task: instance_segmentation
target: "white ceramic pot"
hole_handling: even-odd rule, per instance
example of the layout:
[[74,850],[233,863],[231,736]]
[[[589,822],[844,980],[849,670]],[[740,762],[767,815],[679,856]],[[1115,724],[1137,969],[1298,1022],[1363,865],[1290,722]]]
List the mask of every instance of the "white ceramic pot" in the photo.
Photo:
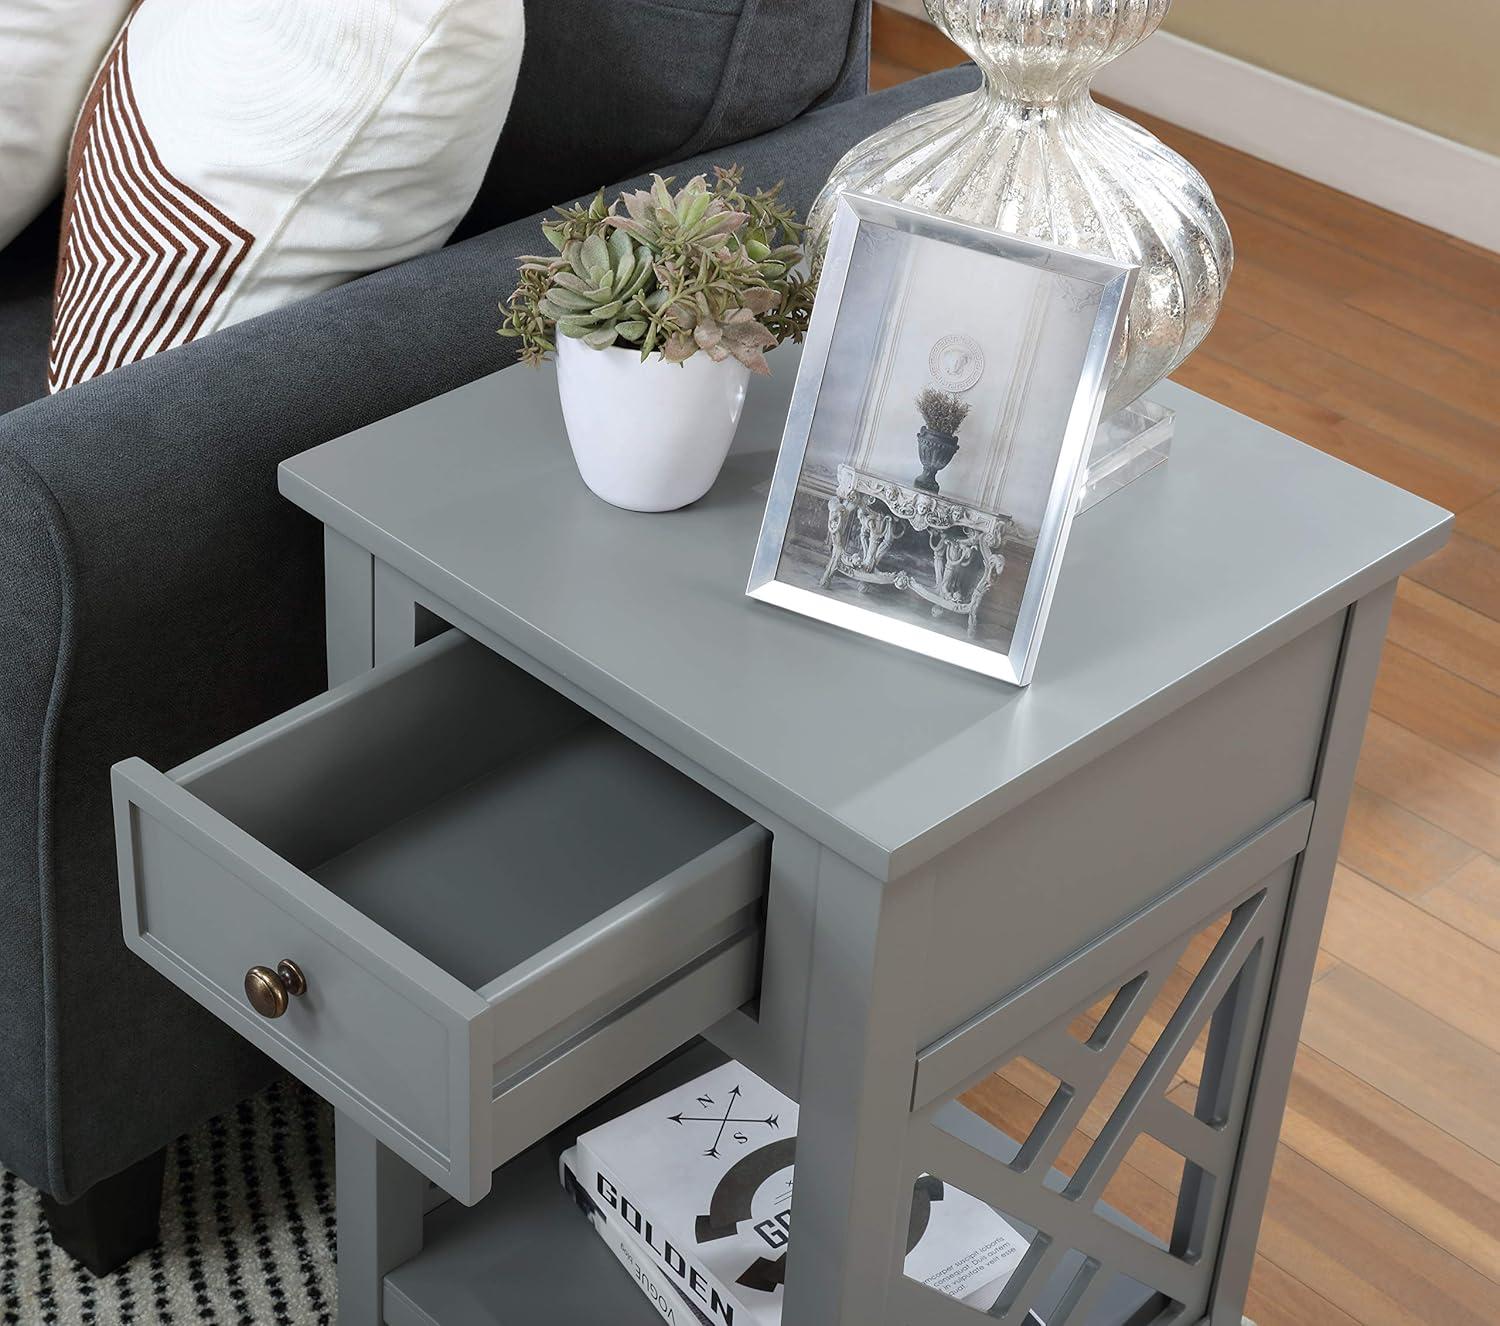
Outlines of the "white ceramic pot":
[[750,371],[733,358],[717,364],[701,351],[680,365],[665,362],[658,353],[642,363],[638,351],[617,347],[597,351],[573,338],[557,336],[557,374],[562,409],[575,460],[585,484],[603,500],[627,509],[652,512],[678,509],[702,497],[716,480],[739,424]]

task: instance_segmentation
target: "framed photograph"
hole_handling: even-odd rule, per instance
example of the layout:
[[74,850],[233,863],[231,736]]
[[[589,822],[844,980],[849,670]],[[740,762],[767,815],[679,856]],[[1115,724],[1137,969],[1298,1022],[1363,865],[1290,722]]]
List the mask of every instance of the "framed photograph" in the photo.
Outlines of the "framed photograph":
[[1030,680],[1136,272],[1134,267],[1018,238],[873,197],[846,193],[839,203],[747,591],[753,597],[1019,685]]

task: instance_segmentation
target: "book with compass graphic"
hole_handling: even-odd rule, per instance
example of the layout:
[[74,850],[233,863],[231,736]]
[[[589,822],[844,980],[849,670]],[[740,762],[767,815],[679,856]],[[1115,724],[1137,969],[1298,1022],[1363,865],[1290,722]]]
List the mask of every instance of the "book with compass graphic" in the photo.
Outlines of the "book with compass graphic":
[[[578,1185],[602,1211],[611,1227],[630,1236],[713,1326],[780,1326],[786,1250],[790,1241],[797,1105],[737,1063],[732,1062],[582,1135],[567,1160]],[[905,1268],[907,1275],[981,1310],[990,1307],[1027,1250],[1027,1240],[988,1206],[932,1176],[922,1176],[915,1189]]]

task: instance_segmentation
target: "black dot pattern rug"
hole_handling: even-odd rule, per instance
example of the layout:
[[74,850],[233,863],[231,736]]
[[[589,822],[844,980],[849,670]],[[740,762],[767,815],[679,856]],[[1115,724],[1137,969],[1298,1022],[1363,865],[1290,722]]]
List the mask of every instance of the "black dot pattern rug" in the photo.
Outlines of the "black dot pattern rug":
[[36,1192],[9,1173],[0,1172],[0,1326],[201,1326],[332,1325],[336,1319],[334,1160],[331,1111],[300,1085],[282,1082],[212,1121],[169,1148],[163,1200],[161,1243],[107,1277],[96,1278],[52,1244]]

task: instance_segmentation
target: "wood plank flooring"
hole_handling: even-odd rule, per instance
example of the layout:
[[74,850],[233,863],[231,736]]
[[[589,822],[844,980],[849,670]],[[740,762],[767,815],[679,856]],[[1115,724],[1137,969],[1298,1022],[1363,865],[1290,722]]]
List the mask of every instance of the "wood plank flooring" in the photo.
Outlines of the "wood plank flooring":
[[[1399,586],[1287,1112],[1248,1308],[1259,1326],[1448,1326],[1500,1322],[1500,258],[1189,132],[1121,107],[1190,159],[1206,176],[1232,225],[1238,260],[1220,323],[1176,380],[1458,513],[1458,534]],[[872,86],[889,86],[964,58],[927,25],[876,5]],[[1151,1227],[1162,1219],[1177,1184],[1170,1151],[1139,1148],[1109,1195]],[[1001,1125],[1023,1130],[1049,1096],[1047,1075],[1018,1064],[977,1087],[969,1102]],[[1067,1169],[1104,1120],[1093,1108],[1060,1159]],[[1190,1057],[1173,1098],[1189,1102],[1196,1062]]]

